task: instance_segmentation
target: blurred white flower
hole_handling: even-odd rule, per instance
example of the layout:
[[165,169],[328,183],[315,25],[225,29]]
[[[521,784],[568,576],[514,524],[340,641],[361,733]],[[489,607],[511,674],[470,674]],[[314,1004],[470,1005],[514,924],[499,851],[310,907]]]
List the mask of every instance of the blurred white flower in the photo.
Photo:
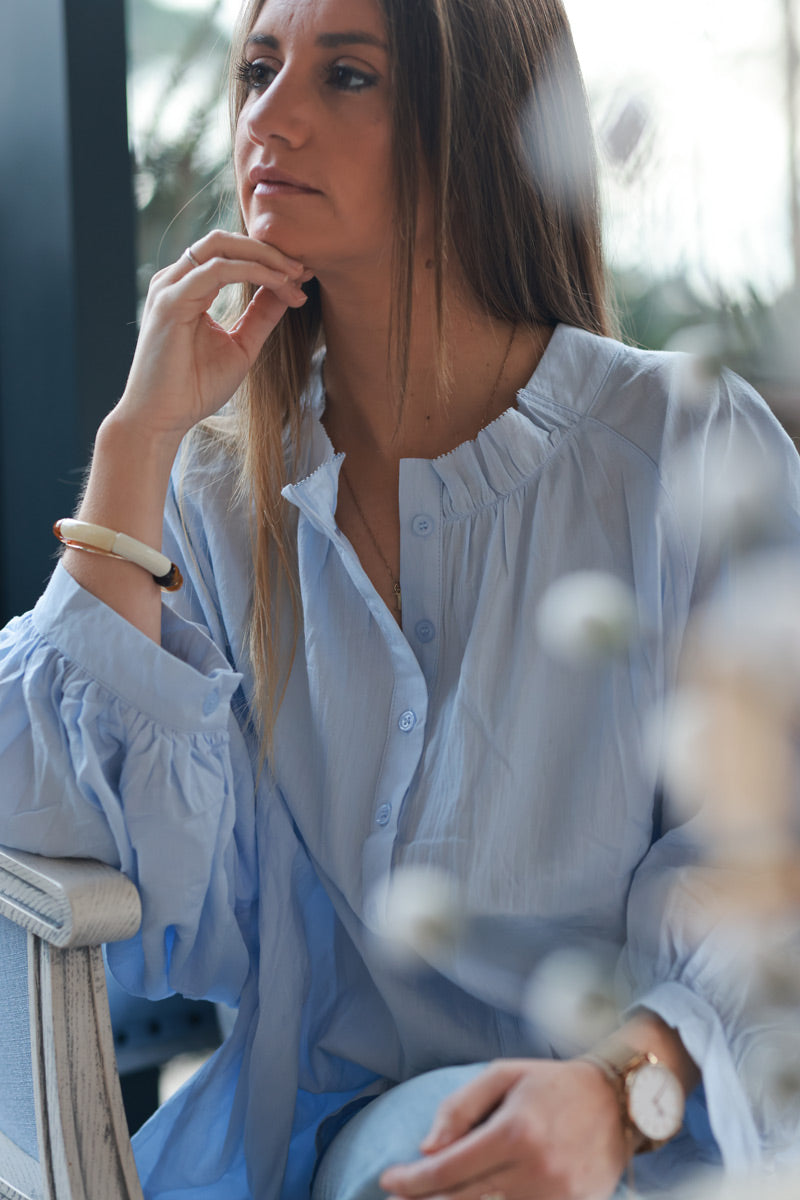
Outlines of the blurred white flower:
[[[744,1072],[746,1088],[758,1086],[777,1108],[784,1108],[792,1104],[796,1109],[800,1106],[800,1036],[797,1032],[771,1030]],[[748,1072],[752,1072],[753,1080],[748,1078]]]
[[[794,1022],[786,1019],[781,1023],[765,1020],[754,1037],[745,1039],[745,1054],[739,1047],[737,1070],[750,1105],[760,1126],[770,1130],[770,1143],[777,1151],[788,1150],[796,1162],[797,1130],[800,1119],[800,1024],[795,1017]],[[800,1195],[800,1179],[795,1180],[795,1197]]]
[[465,918],[463,900],[453,878],[439,869],[419,866],[407,866],[396,869],[384,884],[383,902],[379,907],[378,932],[385,940],[387,950],[398,960],[413,960],[418,956],[435,963],[438,954],[446,951],[458,937]]
[[[734,435],[727,428],[709,436],[706,443],[691,438],[677,451],[671,464],[672,486],[678,520],[693,542],[699,524],[703,543],[713,552],[724,551],[730,548],[747,550],[771,533],[779,525],[781,511],[785,506],[780,480],[771,461],[755,440],[742,434]],[[698,383],[679,371],[675,386],[678,390],[684,385],[687,400]]]
[[752,862],[784,853],[790,833],[793,768],[793,747],[788,731],[765,700],[761,691],[742,678],[717,681],[712,685],[686,688],[673,697],[665,718],[662,736],[662,776],[671,803],[684,819],[695,817],[714,857]]
[[563,72],[558,72],[548,80],[542,78],[522,108],[519,118],[519,135],[523,161],[536,188],[556,197],[566,205],[581,207],[594,188],[593,135],[586,117],[585,100],[580,83]]
[[705,1169],[695,1182],[682,1183],[678,1189],[661,1194],[664,1200],[797,1200],[800,1195],[800,1170],[785,1169],[776,1173],[766,1171],[740,1174]]
[[[768,931],[763,931],[752,956],[752,979],[750,985],[750,1005],[760,1012],[789,1013],[794,1019],[800,1011],[800,948],[796,944],[796,916],[792,913],[787,922],[771,921]],[[800,1041],[798,1047],[798,1065],[800,1065]]]
[[751,875],[741,881],[741,896],[750,895],[756,882],[752,874],[771,864],[763,900],[755,905],[762,912],[783,897],[786,905],[797,895],[796,871],[792,870],[792,854],[796,846],[797,731],[800,726],[800,558],[784,552],[741,557],[723,585],[693,615],[685,639],[680,688],[667,702],[656,736],[666,794],[679,819],[696,817],[695,826],[713,860],[744,866]]
[[630,644],[638,630],[636,604],[632,590],[618,578],[606,572],[588,570],[574,572],[560,578],[548,588],[537,610],[537,627],[540,641],[553,655],[577,665],[585,665],[624,651]]
[[537,967],[528,980],[523,1003],[523,1013],[538,1036],[543,1036],[562,1055],[582,1053],[605,1038],[620,1024],[619,1006],[614,985],[614,963],[610,955],[574,948],[564,948],[551,953]]
[[729,350],[718,324],[685,325],[665,343],[664,349],[679,354],[674,361],[674,370],[670,393],[680,406],[699,407],[707,404],[712,386],[718,382],[726,355]]
[[608,161],[617,169],[628,174],[633,174],[645,156],[654,136],[654,125],[652,109],[646,97],[642,93],[620,92],[614,98],[599,125],[600,144]]
[[692,625],[692,636],[704,660],[728,675],[746,675],[762,691],[764,702],[785,711],[789,720],[800,721],[800,556],[795,552],[775,552],[753,555],[739,562],[733,575],[696,613]]

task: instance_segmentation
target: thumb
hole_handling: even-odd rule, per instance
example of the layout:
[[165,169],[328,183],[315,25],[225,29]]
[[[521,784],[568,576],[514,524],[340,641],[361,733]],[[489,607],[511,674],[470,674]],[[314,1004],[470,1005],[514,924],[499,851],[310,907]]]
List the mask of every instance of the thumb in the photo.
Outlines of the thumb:
[[242,315],[230,331],[231,339],[237,343],[245,354],[249,363],[253,363],[267,338],[290,306],[272,291],[262,287],[257,292]]

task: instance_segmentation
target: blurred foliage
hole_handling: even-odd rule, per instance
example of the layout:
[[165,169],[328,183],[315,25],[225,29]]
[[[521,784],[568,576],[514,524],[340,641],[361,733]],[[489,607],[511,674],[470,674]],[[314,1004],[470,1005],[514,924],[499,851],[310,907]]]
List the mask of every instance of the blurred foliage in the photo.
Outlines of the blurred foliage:
[[221,0],[210,0],[204,10],[180,12],[161,7],[155,0],[126,0],[129,55],[129,121],[134,157],[134,183],[138,214],[139,295],[142,302],[152,273],[178,258],[185,248],[217,225],[229,225],[232,178],[229,161],[225,82],[229,43],[218,22]]
[[656,280],[628,270],[614,273],[615,296],[623,334],[633,344],[652,349],[668,348],[697,354],[710,364],[726,365],[748,380],[764,397],[794,437],[800,434],[800,287],[793,288],[767,304],[752,287],[743,300],[720,295],[703,299],[684,274]]

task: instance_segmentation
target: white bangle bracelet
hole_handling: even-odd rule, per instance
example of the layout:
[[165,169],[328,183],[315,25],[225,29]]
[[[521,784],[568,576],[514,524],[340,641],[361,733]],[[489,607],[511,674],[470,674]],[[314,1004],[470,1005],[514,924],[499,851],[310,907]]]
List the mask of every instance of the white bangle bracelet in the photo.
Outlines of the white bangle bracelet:
[[95,524],[67,518],[55,522],[53,529],[55,536],[65,545],[70,548],[108,556],[134,563],[150,573],[157,584],[165,591],[176,591],[182,586],[183,580],[179,568],[160,552],[125,534]]

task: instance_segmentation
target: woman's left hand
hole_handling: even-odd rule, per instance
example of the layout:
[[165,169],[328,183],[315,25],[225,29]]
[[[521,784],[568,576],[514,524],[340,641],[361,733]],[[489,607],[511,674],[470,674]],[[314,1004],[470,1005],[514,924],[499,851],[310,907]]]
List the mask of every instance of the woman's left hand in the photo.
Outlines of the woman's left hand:
[[501,1194],[507,1200],[605,1200],[613,1194],[630,1155],[617,1098],[598,1068],[582,1060],[558,1061],[519,1059],[498,1061],[440,1104],[431,1130],[421,1147],[426,1157],[414,1164],[393,1166],[383,1173],[379,1184],[394,1197],[474,1200]]

